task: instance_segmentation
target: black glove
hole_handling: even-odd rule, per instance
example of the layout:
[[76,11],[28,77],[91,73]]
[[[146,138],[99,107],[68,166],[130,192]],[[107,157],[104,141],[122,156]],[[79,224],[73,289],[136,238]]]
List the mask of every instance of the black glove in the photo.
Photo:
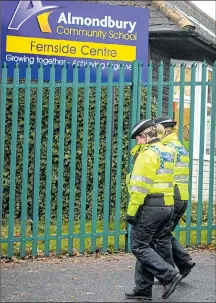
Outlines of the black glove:
[[136,225],[136,223],[135,216],[131,216],[127,215],[126,219],[127,223],[131,224],[132,225]]

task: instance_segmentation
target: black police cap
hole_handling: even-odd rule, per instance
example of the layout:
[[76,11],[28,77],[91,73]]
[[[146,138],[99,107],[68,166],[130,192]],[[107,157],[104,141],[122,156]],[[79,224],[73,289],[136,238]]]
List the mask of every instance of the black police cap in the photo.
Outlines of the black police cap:
[[154,120],[156,124],[162,124],[165,128],[172,127],[173,127],[178,123],[172,119],[168,116],[162,116],[160,117],[159,117]]
[[132,134],[131,139],[135,139],[137,135],[138,135],[144,131],[146,129],[152,126],[155,126],[155,121],[150,119],[146,119],[142,120],[135,125],[134,126],[132,130]]

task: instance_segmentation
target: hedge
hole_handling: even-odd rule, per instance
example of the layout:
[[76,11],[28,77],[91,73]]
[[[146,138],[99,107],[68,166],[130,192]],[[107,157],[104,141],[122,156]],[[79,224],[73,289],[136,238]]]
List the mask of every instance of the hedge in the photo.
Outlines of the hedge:
[[[84,93],[84,89],[79,87],[78,94],[77,131],[76,178],[75,213],[75,217],[78,218],[80,213],[82,172],[81,165],[83,132],[88,131],[88,152],[87,173],[87,194],[86,217],[90,219],[91,215],[93,180],[93,167],[95,118],[96,88],[90,88],[90,96],[89,115],[88,130],[83,129]],[[16,176],[15,203],[15,218],[20,218],[21,213],[22,187],[23,150],[24,130],[24,89],[19,89],[19,99],[17,137]],[[72,88],[67,88],[66,95],[66,103],[65,126],[64,167],[63,202],[63,217],[68,218],[69,200],[70,160],[71,155],[70,151],[71,139],[72,103],[73,93]],[[48,120],[49,98],[49,89],[44,87],[43,92],[42,121],[41,152],[40,183],[39,212],[39,217],[43,218],[45,213],[46,193],[46,174],[47,152]],[[12,113],[13,89],[8,89],[7,94],[5,142],[5,152],[3,208],[3,217],[7,218],[9,207],[10,172],[11,150]],[[98,196],[98,216],[102,218],[104,199],[104,190],[106,127],[107,88],[103,87],[101,93],[101,107],[100,112],[101,116],[100,123],[100,149],[98,179],[99,177]],[[51,193],[52,197],[51,206],[51,218],[55,218],[56,214],[58,199],[57,200],[58,176],[59,130],[60,110],[60,88],[55,88],[54,132],[53,135],[52,186]],[[32,206],[33,177],[34,167],[35,111],[36,106],[37,92],[36,88],[31,88],[30,111],[29,155],[28,176],[27,215],[31,218]],[[125,99],[123,116],[122,167],[122,180],[121,187],[122,191],[121,202],[121,211],[125,211],[127,194],[125,186],[125,178],[127,170],[128,156],[128,138],[129,124],[130,94],[130,87],[125,87]],[[117,149],[117,130],[119,90],[115,87],[114,116],[113,141],[112,176],[111,193],[111,211],[114,212],[115,198],[115,185]],[[141,118],[143,118],[145,113],[146,95],[146,90],[142,88],[141,95]],[[152,106],[152,115],[155,116],[156,112],[156,104],[153,99]]]

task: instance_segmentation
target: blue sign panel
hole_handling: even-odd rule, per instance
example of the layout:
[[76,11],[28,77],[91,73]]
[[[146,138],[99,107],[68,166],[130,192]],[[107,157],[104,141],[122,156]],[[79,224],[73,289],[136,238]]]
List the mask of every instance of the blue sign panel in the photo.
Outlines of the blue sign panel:
[[[118,81],[120,64],[124,64],[125,72],[125,81],[129,81],[131,73],[131,62],[135,60],[141,61],[144,65],[144,79],[147,71],[148,51],[149,10],[144,8],[139,8],[128,6],[121,6],[73,1],[2,1],[1,2],[1,24],[2,36],[1,53],[2,63],[6,61],[9,68],[9,76],[12,76],[12,67],[17,62],[25,67],[29,62],[32,66],[32,78],[37,78],[37,67],[41,62],[45,67],[45,72],[44,76],[45,80],[49,80],[49,67],[53,64],[57,65],[56,80],[60,80],[60,73],[62,65],[66,64],[69,70],[68,77],[72,79],[72,67],[75,63],[80,67],[79,71],[79,80],[83,81],[84,74],[83,69],[88,64],[94,67],[99,63],[102,67],[102,81],[107,81],[108,67],[108,63],[112,62],[114,69],[114,81]],[[95,81],[95,69],[93,67],[91,76],[91,81]],[[25,78],[25,68],[21,69],[20,77]]]

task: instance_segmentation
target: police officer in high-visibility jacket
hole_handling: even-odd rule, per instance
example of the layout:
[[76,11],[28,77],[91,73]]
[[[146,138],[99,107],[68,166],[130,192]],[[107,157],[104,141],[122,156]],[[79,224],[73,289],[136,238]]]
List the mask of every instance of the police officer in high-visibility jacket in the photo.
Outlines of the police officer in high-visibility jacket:
[[[168,116],[163,116],[155,119],[161,140],[164,145],[172,148],[176,151],[177,159],[174,171],[174,202],[174,213],[172,219],[172,231],[175,229],[186,210],[189,197],[189,192],[188,188],[189,180],[189,155],[187,151],[178,139],[175,129],[177,122],[173,120]],[[173,259],[175,264],[178,268],[183,278],[187,276],[195,265],[190,255],[184,249],[173,235],[172,240]],[[160,249],[163,245],[162,242],[159,248],[158,246],[158,253],[163,254]]]
[[[142,289],[139,288],[139,282],[135,275],[135,282],[136,286],[132,292],[125,294],[127,299],[134,299],[138,298],[146,300],[152,300],[152,287],[154,283],[154,276],[158,279],[164,287],[164,292],[161,298],[165,299],[171,295],[182,278],[178,271],[155,252],[154,245],[161,236],[163,230],[170,221],[173,214],[173,207],[174,203],[173,194],[173,186],[174,178],[173,171],[175,163],[173,150],[163,145],[157,137],[157,133],[154,120],[142,120],[132,128],[132,139],[137,139],[137,146],[132,150],[132,154],[136,151],[134,167],[127,184],[129,191],[130,199],[127,211],[127,222],[132,225],[131,232],[131,250],[137,259],[137,263],[142,265],[143,270],[142,283]],[[171,239],[170,244],[166,249],[171,251]]]

